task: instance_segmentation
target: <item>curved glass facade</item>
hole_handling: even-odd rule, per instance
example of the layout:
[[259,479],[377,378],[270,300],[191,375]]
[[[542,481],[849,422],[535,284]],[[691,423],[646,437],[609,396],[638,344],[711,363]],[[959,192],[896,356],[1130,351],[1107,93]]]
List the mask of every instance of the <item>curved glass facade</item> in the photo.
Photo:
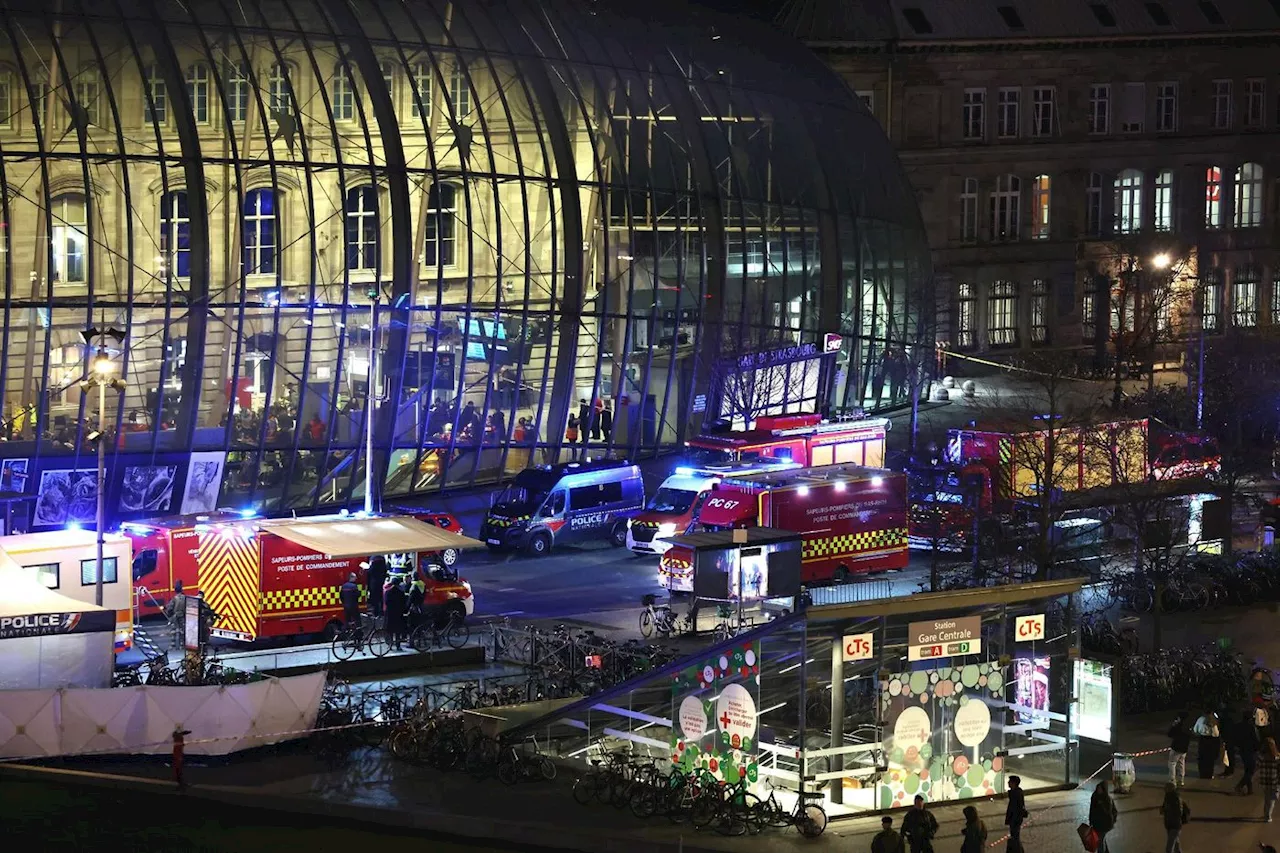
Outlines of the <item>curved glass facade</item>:
[[[36,527],[82,518],[92,495],[99,392],[79,385],[103,354],[128,386],[106,391],[109,511],[114,518],[235,506],[279,512],[357,501],[364,495],[365,430],[371,428],[376,491],[390,499],[483,482],[577,451],[645,456],[677,445],[710,416],[749,418],[762,412],[871,410],[904,401],[906,363],[918,342],[931,347],[931,276],[916,202],[877,123],[814,57],[773,33],[688,9],[646,10],[646,21],[599,2],[454,3],[443,0],[270,0],[252,3],[161,0],[17,0],[0,9],[0,178],[5,339],[0,365],[5,413],[2,489],[37,494]],[[572,449],[565,436],[587,414]]]

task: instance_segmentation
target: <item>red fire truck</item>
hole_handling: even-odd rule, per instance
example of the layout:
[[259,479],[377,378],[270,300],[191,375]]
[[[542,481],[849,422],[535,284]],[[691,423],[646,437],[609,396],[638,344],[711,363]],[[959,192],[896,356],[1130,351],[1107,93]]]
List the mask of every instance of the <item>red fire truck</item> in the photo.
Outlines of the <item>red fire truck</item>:
[[352,572],[364,590],[365,568],[372,555],[386,555],[393,572],[418,573],[426,585],[426,603],[457,611],[462,618],[473,613],[474,603],[470,584],[439,564],[437,554],[447,548],[484,547],[481,543],[407,516],[336,515],[274,520],[244,518],[231,512],[128,522],[121,529],[133,542],[133,582],[139,590],[140,614],[156,614],[172,596],[175,581],[181,580],[186,593],[200,592],[221,618],[212,631],[214,636],[246,642],[262,638],[322,633],[337,628],[343,618],[337,590]]
[[[801,583],[841,582],[852,575],[902,568],[907,565],[906,480],[903,473],[849,464],[743,474],[724,478],[712,491],[699,512],[697,522],[702,529],[726,529],[761,526],[802,534]],[[693,556],[679,546],[673,546],[663,554],[659,569],[659,584],[672,591],[689,591],[692,580]]]
[[803,466],[823,466],[835,463],[849,463],[877,468],[884,464],[886,435],[890,421],[882,418],[866,418],[848,421],[825,421],[817,414],[758,416],[753,429],[741,431],[708,432],[687,442],[687,464],[692,467],[718,466],[769,457]]

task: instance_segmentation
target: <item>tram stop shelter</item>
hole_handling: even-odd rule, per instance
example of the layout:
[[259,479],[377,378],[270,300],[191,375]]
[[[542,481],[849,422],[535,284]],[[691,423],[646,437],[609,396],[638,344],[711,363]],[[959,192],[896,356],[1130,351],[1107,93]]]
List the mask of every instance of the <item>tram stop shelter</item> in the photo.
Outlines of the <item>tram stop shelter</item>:
[[[1077,781],[1078,755],[1073,679],[1078,681],[1078,599],[1082,581],[1073,579],[961,590],[807,608],[508,730],[508,736],[527,734],[553,755],[586,763],[606,751],[623,750],[687,770],[703,768],[728,782],[746,778],[764,797],[773,786],[788,807],[787,792],[821,790],[831,818],[909,807],[916,793],[935,803],[1004,794],[1009,775],[1019,775],[1027,792],[1071,786]],[[1093,688],[1090,698],[1093,725],[1110,709],[1110,694]]]

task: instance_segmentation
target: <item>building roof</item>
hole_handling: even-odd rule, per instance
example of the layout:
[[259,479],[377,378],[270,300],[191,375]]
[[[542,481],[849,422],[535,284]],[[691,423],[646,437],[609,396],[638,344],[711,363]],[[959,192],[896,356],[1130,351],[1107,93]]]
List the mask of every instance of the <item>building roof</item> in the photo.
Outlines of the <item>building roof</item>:
[[1095,39],[1200,35],[1217,33],[1244,34],[1280,31],[1280,0],[1065,0],[1056,3],[1043,0],[788,0],[775,18],[775,25],[803,41],[825,43],[891,41],[918,42]]

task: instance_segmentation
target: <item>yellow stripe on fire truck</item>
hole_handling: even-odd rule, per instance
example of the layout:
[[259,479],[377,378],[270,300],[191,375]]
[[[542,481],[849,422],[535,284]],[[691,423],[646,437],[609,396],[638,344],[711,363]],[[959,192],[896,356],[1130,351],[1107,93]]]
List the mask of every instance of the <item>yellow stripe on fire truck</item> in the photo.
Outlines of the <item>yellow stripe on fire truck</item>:
[[890,528],[885,529],[833,536],[820,539],[804,539],[802,551],[802,561],[816,558],[840,556],[864,551],[897,547],[906,547],[908,543],[907,528]]
[[[337,607],[340,603],[339,586],[264,591],[262,595],[262,612],[266,612],[299,609],[307,609],[332,606]],[[368,599],[368,589],[361,586],[360,595],[362,602]]]

